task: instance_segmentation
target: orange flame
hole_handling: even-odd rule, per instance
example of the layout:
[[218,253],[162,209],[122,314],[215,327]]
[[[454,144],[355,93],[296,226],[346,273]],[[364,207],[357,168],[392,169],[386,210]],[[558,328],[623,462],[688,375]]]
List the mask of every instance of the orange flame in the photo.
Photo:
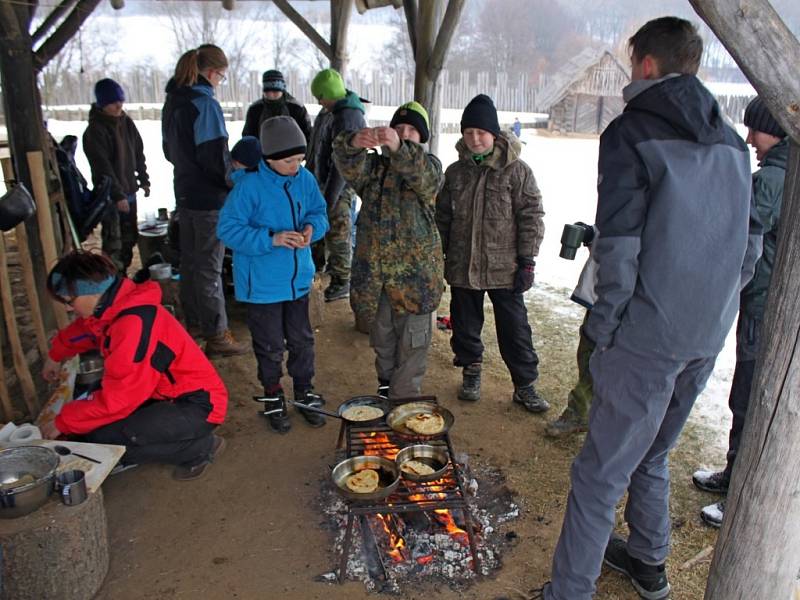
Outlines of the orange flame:
[[389,526],[389,523],[392,518],[389,514],[385,515],[378,513],[377,517],[387,535],[390,547],[388,553],[394,562],[401,562],[405,560],[405,557],[403,551],[406,546],[405,541],[394,528]]
[[424,565],[430,563],[433,559],[434,558],[432,554],[428,555],[417,558],[417,563],[421,565]]
[[368,434],[358,434],[363,441],[364,445],[364,455],[377,456],[381,456],[393,461],[399,451],[398,446],[391,442],[387,434],[378,432],[372,432]]

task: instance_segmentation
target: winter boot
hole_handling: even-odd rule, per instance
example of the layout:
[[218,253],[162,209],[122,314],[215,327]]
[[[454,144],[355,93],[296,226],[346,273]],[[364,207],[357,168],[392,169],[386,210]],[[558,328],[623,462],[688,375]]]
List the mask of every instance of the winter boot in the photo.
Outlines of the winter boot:
[[378,384],[376,395],[386,400],[389,396],[390,385],[388,381],[379,379],[379,386]]
[[661,600],[669,597],[670,589],[664,564],[656,565],[649,565],[629,555],[627,551],[627,541],[617,534],[613,534],[607,545],[604,556],[604,564],[614,570],[626,575],[641,598],[648,600]]
[[230,330],[226,330],[221,333],[207,338],[205,352],[208,357],[227,357],[247,354],[250,350],[250,346],[243,342],[237,342],[234,338]]
[[534,413],[541,413],[547,411],[550,407],[549,403],[540,396],[532,383],[527,385],[516,387],[512,398],[513,402],[519,404],[528,411]]
[[336,277],[332,277],[329,285],[324,292],[325,301],[330,302],[349,297],[350,293],[350,284],[349,280],[342,280]]
[[213,435],[213,443],[211,452],[205,459],[198,463],[191,465],[184,464],[176,466],[173,472],[173,478],[178,481],[189,481],[198,479],[204,476],[209,466],[218,456],[222,454],[226,446],[226,440],[220,436]]
[[462,380],[462,384],[457,396],[461,400],[474,402],[480,400],[481,372],[481,363],[474,363],[463,368]]
[[263,402],[263,409],[261,412],[267,419],[272,430],[278,433],[285,434],[290,430],[291,424],[288,415],[284,393],[281,387],[278,386],[270,390],[265,390],[264,397],[253,396],[254,401]]
[[701,511],[701,519],[707,524],[716,528],[720,528],[723,520],[725,507],[725,501],[721,501],[704,507]]
[[[295,390],[295,403],[303,404],[308,406],[317,407],[321,407],[326,403],[321,395],[314,392],[313,387],[305,390]],[[305,419],[310,426],[317,428],[326,425],[326,418],[321,414],[303,410],[301,407],[295,406]]]
[[724,471],[719,472],[704,470],[697,470],[692,477],[692,481],[697,488],[703,491],[720,494],[726,494],[728,490],[729,480]]
[[545,434],[549,437],[555,438],[568,436],[574,434],[588,431],[588,424],[586,420],[579,417],[575,414],[573,410],[568,407],[563,412],[558,418],[549,422],[545,429]]

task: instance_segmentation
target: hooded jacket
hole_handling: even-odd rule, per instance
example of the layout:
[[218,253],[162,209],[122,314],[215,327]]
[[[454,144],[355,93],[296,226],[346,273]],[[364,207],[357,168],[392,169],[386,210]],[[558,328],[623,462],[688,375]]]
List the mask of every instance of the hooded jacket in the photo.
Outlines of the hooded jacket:
[[764,229],[762,254],[755,266],[755,271],[752,279],[742,291],[741,302],[741,310],[748,316],[761,320],[763,316],[776,253],[782,201],[789,149],[788,138],[785,138],[767,152],[760,164],[760,169],[752,175],[753,196],[760,220]]
[[724,121],[716,101],[695,76],[672,75],[660,80],[637,80],[625,88],[626,110],[607,127],[600,139],[597,223],[599,238],[594,240],[592,254],[598,265],[595,302],[584,330],[600,349],[615,344],[637,354],[671,360],[687,360],[714,356],[720,351],[738,309],[739,292],[750,278],[760,247],[760,224],[752,218],[749,155],[743,140]]
[[178,87],[172,79],[167,86],[167,98],[162,111],[162,140],[165,157],[174,165],[174,188],[177,207],[195,210],[220,210],[230,188],[228,178],[230,170],[230,156],[228,148],[228,136],[221,107],[214,97],[213,87],[201,76],[197,85]]
[[445,181],[436,203],[436,221],[442,240],[445,257],[445,278],[450,285],[470,289],[513,289],[518,258],[532,259],[537,255],[544,233],[542,197],[532,171],[528,165],[520,159],[521,144],[515,136],[502,132],[495,140],[494,151],[478,165],[462,138],[455,144],[460,159],[448,167],[445,173]]
[[101,298],[93,316],[77,319],[57,334],[52,343],[48,357],[59,362],[88,350],[100,350],[104,360],[102,387],[84,400],[75,400],[64,405],[54,423],[61,432],[67,434],[85,434],[105,425],[124,419],[149,400],[174,402],[185,399],[202,404],[209,411],[207,422],[221,424],[226,416],[228,395],[223,383],[212,364],[179,322],[160,305],[161,289],[155,281],[136,284],[128,279],[118,279]]
[[308,169],[314,174],[327,204],[332,205],[338,198],[345,186],[345,182],[335,165],[333,161],[333,141],[342,131],[358,131],[366,126],[364,106],[360,97],[353,92],[348,90],[346,96],[337,102],[330,111],[321,110],[315,120],[312,133],[307,164]]
[[132,119],[124,112],[118,117],[109,115],[96,105],[92,103],[89,115],[89,124],[83,135],[83,147],[91,169],[93,183],[95,187],[100,184],[105,176],[109,177],[111,184],[111,199],[117,201],[135,193],[140,188],[149,187],[150,183],[145,161],[142,139]]
[[273,171],[262,159],[256,170],[235,172],[235,184],[220,214],[216,235],[225,245],[233,250],[233,263],[235,296],[238,301],[262,304],[296,300],[309,293],[315,271],[310,246],[295,249],[273,245],[273,234],[285,231],[302,232],[307,224],[313,226],[312,243],[323,238],[328,229],[327,208],[313,176],[302,166],[295,176],[284,176]]
[[350,146],[352,134],[342,133],[334,140],[334,159],[338,169],[362,200],[357,226],[356,243],[352,265],[350,303],[355,313],[371,320],[375,317],[381,293],[384,289],[393,310],[399,314],[426,314],[437,310],[443,291],[443,260],[440,240],[434,217],[435,196],[443,180],[441,164],[435,156],[427,153],[422,145],[403,140],[397,152],[381,154]]
[[262,98],[251,104],[247,111],[242,136],[253,136],[259,139],[261,125],[265,120],[277,116],[290,116],[295,120],[303,133],[308,144],[311,133],[311,120],[305,107],[286,91],[279,100],[269,100]]

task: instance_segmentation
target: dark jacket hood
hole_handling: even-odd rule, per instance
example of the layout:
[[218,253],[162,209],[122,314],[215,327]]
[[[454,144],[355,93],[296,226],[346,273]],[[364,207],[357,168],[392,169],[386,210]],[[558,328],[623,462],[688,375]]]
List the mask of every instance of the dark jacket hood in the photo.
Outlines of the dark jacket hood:
[[789,138],[787,136],[769,150],[764,157],[759,166],[763,167],[768,166],[777,167],[786,170],[787,166],[789,149]]
[[670,75],[658,80],[637,80],[628,85],[623,92],[628,101],[624,111],[640,111],[649,113],[667,121],[686,138],[701,144],[710,145],[723,142],[725,138],[725,124],[716,100],[700,81],[694,75]]
[[357,94],[349,90],[347,90],[346,96],[335,103],[332,109],[332,112],[337,112],[349,108],[358,110],[362,113],[365,113],[365,108],[363,103],[369,101],[359,97]]
[[[502,170],[521,158],[522,147],[521,143],[516,136],[511,136],[502,131],[495,139],[494,148],[491,155],[484,160],[485,165],[496,170]],[[455,146],[459,156],[459,160],[464,161],[471,165],[474,164],[472,151],[471,153],[462,136],[457,142]]]
[[90,122],[96,122],[113,125],[125,120],[127,118],[127,114],[123,111],[120,116],[113,116],[106,113],[94,103],[91,104],[88,120]]

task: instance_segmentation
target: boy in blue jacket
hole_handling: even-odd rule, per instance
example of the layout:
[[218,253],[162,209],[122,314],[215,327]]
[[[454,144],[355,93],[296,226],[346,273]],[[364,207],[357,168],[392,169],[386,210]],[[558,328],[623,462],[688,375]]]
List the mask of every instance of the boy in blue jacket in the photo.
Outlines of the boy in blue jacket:
[[[326,212],[326,205],[312,174],[301,166],[306,150],[305,136],[291,117],[280,116],[267,119],[261,126],[260,139],[264,157],[255,170],[239,170],[234,176],[235,184],[220,214],[217,235],[232,251],[236,300],[249,304],[247,319],[264,394],[254,398],[264,404],[263,413],[274,431],[285,434],[291,428],[284,393],[280,383],[284,350],[288,349],[287,371],[293,380],[295,402],[310,406],[321,406],[325,400],[313,390],[314,362],[314,338],[309,319],[309,294],[315,270],[311,255],[310,245],[323,237],[329,227]],[[320,414],[300,410],[310,426],[319,427],[326,423]]]

